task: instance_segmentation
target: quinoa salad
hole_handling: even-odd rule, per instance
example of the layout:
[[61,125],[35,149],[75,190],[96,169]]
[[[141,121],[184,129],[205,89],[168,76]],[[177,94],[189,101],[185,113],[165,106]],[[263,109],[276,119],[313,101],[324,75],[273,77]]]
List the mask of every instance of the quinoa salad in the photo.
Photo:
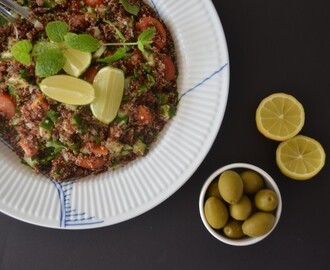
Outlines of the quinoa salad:
[[[141,0],[44,0],[29,1],[21,0],[16,2],[29,8],[30,21],[18,16],[16,22],[0,25],[0,138],[10,146],[24,163],[37,172],[59,181],[71,180],[117,168],[147,154],[151,144],[155,141],[167,122],[175,115],[178,99],[176,79],[177,72],[174,43],[169,30],[155,11]],[[102,89],[107,74],[114,76],[115,84],[110,78],[105,90],[114,100],[107,100],[96,91],[99,84]],[[88,93],[83,99],[79,90],[80,85],[87,85]],[[101,107],[109,111],[105,118]]]

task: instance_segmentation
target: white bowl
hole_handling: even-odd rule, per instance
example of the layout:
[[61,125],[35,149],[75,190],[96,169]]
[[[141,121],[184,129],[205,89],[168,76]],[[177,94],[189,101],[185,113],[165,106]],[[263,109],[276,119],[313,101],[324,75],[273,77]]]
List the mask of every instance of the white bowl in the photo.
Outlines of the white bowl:
[[[281,213],[282,209],[282,201],[280,192],[275,182],[271,176],[259,167],[250,164],[242,163],[233,163],[220,168],[210,175],[204,184],[201,190],[199,200],[199,209],[200,215],[204,225],[211,234],[217,239],[227,244],[231,245],[240,246],[244,246],[254,244],[262,240],[268,236],[275,228],[280,218]],[[240,170],[249,169],[254,171],[260,174],[264,179],[265,187],[274,191],[275,191],[278,197],[278,206],[275,214],[276,220],[274,225],[272,229],[267,233],[261,236],[257,237],[246,237],[239,239],[231,239],[227,237],[223,234],[221,230],[216,230],[211,227],[206,220],[204,213],[205,194],[209,186],[215,179],[219,177],[222,172],[229,170]]]

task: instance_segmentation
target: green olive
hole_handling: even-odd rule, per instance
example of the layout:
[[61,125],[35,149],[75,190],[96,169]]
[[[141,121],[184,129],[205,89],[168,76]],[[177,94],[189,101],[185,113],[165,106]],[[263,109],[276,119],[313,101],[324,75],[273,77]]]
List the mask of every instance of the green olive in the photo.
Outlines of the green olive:
[[221,196],[219,192],[218,185],[217,181],[213,181],[209,186],[206,192],[206,198],[213,197],[220,199],[221,199]]
[[254,194],[260,190],[264,187],[264,181],[262,177],[256,172],[251,170],[246,170],[248,171],[245,171],[240,174],[242,178],[244,186],[244,193],[247,194]]
[[275,216],[269,213],[261,212],[257,212],[243,222],[242,227],[243,233],[251,237],[254,237],[261,236],[269,232],[273,227],[275,223]]
[[230,238],[237,239],[242,238],[244,235],[242,228],[242,222],[240,221],[234,220],[230,220],[223,229],[223,233],[228,237]]
[[245,195],[243,195],[241,199],[238,203],[229,205],[229,212],[232,218],[236,219],[237,220],[243,220],[247,219],[250,215],[252,210],[252,204],[249,198]]
[[239,174],[234,171],[230,170],[223,172],[220,176],[218,182],[219,191],[221,196],[227,203],[231,204],[235,204],[240,201],[241,198],[243,193],[243,183],[242,179]]
[[272,211],[276,209],[278,205],[278,197],[276,193],[272,190],[268,189],[263,189],[259,191],[258,191],[256,195],[255,196],[255,204],[258,209],[264,211],[268,212]]
[[211,227],[215,229],[219,229],[223,228],[226,224],[228,220],[229,214],[228,215],[228,210],[224,202],[214,197],[209,197],[206,201],[204,205],[204,211],[205,217],[208,223]]

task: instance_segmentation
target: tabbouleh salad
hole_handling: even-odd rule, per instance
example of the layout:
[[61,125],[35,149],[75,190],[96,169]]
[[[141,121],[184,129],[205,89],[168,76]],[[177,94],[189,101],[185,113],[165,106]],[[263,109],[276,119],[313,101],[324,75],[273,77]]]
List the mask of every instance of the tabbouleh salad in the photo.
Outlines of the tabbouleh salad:
[[[62,181],[99,173],[124,165],[138,157],[146,155],[150,146],[154,142],[166,123],[175,115],[178,98],[176,81],[177,73],[174,45],[172,38],[165,24],[154,10],[141,0],[48,0],[25,1],[21,0],[17,3],[29,7],[30,21],[19,17],[14,23],[8,23],[0,26],[0,134],[2,139],[8,143],[23,161],[37,172],[54,179]],[[43,91],[41,86],[44,80],[60,75],[73,77],[78,80],[82,80],[93,86],[94,79],[104,67],[118,70],[124,75],[123,92],[120,98],[115,116],[109,123],[98,119],[97,115],[93,113],[91,104],[74,105],[54,99]],[[85,56],[81,60],[85,65],[74,63],[71,69],[66,66],[72,59],[67,56],[70,50],[76,50],[77,55]]]

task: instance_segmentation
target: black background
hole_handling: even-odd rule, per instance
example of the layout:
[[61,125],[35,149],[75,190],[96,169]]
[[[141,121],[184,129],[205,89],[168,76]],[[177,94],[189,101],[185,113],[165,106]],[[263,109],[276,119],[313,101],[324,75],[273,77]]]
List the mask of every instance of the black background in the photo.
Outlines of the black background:
[[[229,47],[231,76],[229,98],[224,120],[216,140],[205,160],[186,184],[167,200],[150,211],[136,218],[113,226],[90,230],[76,231],[63,231],[34,226],[0,214],[0,270],[79,269],[247,269],[329,269],[330,259],[330,172],[328,163],[314,180],[302,182],[290,180],[281,174],[275,165],[275,151],[278,144],[265,138],[256,130],[254,118],[255,110],[262,98],[274,92],[283,91],[293,95],[305,105],[306,121],[301,133],[315,138],[321,142],[327,153],[329,148],[330,130],[329,126],[330,80],[330,0],[279,0],[275,1],[255,0],[213,0],[223,25]],[[234,247],[219,242],[208,233],[201,222],[198,211],[198,198],[203,182],[217,168],[232,162],[247,162],[260,166],[274,177],[282,193],[283,211],[279,224],[271,235],[260,243],[245,247]],[[208,50],[206,44],[201,50]]]

